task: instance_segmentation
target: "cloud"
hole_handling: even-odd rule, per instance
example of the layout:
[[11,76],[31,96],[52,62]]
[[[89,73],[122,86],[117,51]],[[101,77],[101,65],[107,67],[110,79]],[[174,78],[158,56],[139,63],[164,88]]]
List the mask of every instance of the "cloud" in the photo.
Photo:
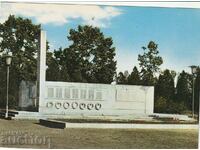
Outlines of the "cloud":
[[0,12],[0,21],[1,23],[5,21],[8,17],[11,14],[18,15],[26,17],[31,17],[35,19],[37,23],[46,24],[62,25],[69,22],[70,21],[76,19],[81,19],[82,23],[101,27],[105,27],[110,24],[109,23],[110,19],[117,16],[121,14],[123,12],[119,9],[114,7],[109,7],[111,6],[104,7],[92,5],[69,5],[47,4],[36,4],[16,3],[2,3],[1,9]]

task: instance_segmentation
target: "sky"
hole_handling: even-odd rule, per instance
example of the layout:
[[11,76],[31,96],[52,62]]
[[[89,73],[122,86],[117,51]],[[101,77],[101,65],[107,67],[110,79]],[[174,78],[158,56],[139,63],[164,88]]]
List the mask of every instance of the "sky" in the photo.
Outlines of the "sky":
[[41,24],[43,30],[47,31],[47,39],[50,43],[50,47],[51,51],[60,47],[68,47],[71,43],[68,41],[67,36],[71,28],[76,29],[78,25],[91,25],[99,27],[106,37],[112,37],[113,41],[113,45],[116,49],[117,71],[123,71],[127,70],[131,72],[134,66],[139,66],[137,59],[138,55],[143,53],[142,46],[147,46],[149,41],[153,41],[158,44],[159,55],[162,56],[164,62],[161,66],[162,71],[167,68],[179,72],[183,70],[190,72],[189,65],[200,65],[200,9],[176,8],[143,7],[129,6],[109,6],[87,5],[66,5],[44,4],[7,3],[2,3],[0,9],[0,23],[2,23],[7,19],[10,14],[12,14],[26,18],[30,18],[35,24]]

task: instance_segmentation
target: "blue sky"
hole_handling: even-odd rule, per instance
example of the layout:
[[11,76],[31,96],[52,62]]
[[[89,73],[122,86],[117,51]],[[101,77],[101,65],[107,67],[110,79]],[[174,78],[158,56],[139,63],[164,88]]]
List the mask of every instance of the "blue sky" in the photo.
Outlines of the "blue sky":
[[[59,6],[51,5],[46,6],[39,4],[34,6],[29,4],[29,5],[22,4],[18,5],[14,4],[8,4],[13,6],[5,4],[1,7],[8,11],[0,16],[0,21],[3,22],[10,13],[20,16],[31,18],[34,23],[41,23],[43,29],[47,31],[47,37],[51,47],[51,50],[61,47],[65,48],[70,44],[67,38],[68,33],[71,28],[75,28],[80,24],[88,24],[100,27],[101,29],[107,37],[112,37],[116,49],[117,71],[123,71],[127,70],[130,72],[135,65],[138,66],[137,55],[143,53],[141,46],[146,46],[151,39],[158,44],[160,54],[163,58],[164,62],[161,68],[163,69],[167,68],[175,70],[179,72],[184,69],[184,70],[189,71],[188,65],[199,65],[200,63],[200,9],[167,8],[141,7],[124,7],[116,6],[118,7],[104,6],[77,6],[71,5],[66,6],[60,5]],[[44,7],[50,8],[46,12]]]

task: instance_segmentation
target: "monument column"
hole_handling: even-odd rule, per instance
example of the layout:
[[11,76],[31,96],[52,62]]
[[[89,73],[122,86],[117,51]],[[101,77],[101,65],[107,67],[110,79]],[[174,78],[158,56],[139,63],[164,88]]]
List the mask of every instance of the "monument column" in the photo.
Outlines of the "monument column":
[[44,107],[45,91],[46,72],[46,32],[41,30],[40,35],[40,45],[38,53],[38,57],[37,74],[37,81],[38,95],[39,111],[40,113],[42,109],[40,108]]

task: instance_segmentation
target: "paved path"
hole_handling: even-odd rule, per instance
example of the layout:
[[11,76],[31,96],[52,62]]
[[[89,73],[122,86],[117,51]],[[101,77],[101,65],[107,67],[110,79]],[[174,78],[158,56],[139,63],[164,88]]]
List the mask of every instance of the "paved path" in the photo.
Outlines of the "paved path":
[[189,124],[133,124],[117,123],[66,123],[66,128],[99,128],[99,129],[104,128],[108,128],[125,129],[198,129],[199,125]]

